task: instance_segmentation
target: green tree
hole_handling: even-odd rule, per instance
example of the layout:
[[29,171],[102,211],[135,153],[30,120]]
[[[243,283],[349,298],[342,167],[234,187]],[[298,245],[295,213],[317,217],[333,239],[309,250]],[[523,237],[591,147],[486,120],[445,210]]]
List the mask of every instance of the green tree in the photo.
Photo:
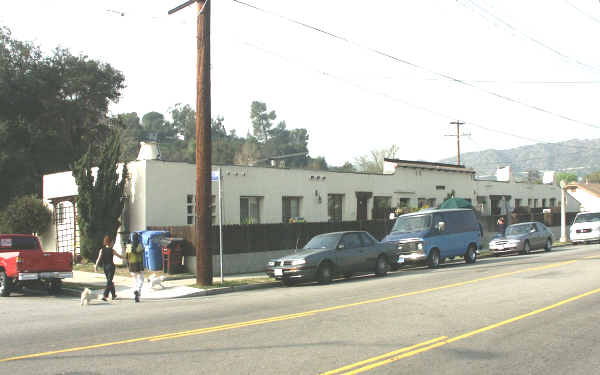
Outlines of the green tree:
[[267,112],[267,108],[266,104],[258,101],[252,101],[251,106],[250,117],[252,122],[253,128],[253,133],[256,138],[258,142],[264,143],[269,139],[272,125],[272,121],[276,119],[276,115],[275,111]]
[[153,140],[159,142],[168,142],[173,140],[177,136],[177,131],[173,125],[173,123],[168,122],[161,113],[155,112],[148,112],[142,118],[143,139],[148,140]]
[[369,173],[383,173],[384,159],[387,158],[395,158],[399,148],[396,144],[387,149],[376,150],[372,150],[369,155],[364,155],[354,159],[359,171]]
[[319,157],[315,158],[308,158],[308,161],[306,167],[307,169],[318,170],[328,170],[327,162],[326,161],[324,157]]
[[[122,212],[124,203],[123,199],[125,186],[128,176],[127,165],[123,164],[120,177],[117,170],[120,153],[120,144],[117,136],[112,135],[105,143],[101,153],[97,154],[90,149],[80,160],[76,161],[72,167],[73,175],[78,186],[78,194],[76,202],[78,209],[78,221],[81,237],[81,255],[88,260],[95,258],[105,235],[115,238],[117,230],[120,225],[119,218]],[[97,162],[97,172],[95,178],[92,169]]]
[[542,182],[542,176],[540,172],[541,171],[531,169],[527,171],[527,181],[532,184],[541,184]]
[[0,175],[0,207],[4,207],[14,197],[26,194],[41,194],[41,183],[43,174],[67,170],[70,164],[81,157],[91,145],[96,148],[112,129],[106,115],[109,103],[119,99],[124,79],[123,75],[109,65],[89,59],[85,56],[74,56],[66,49],[57,49],[46,57],[37,46],[13,39],[8,29],[0,27]]
[[133,112],[129,113],[120,114],[114,119],[121,145],[121,161],[128,161],[135,160],[139,152],[139,143],[143,138],[143,130],[137,113]]
[[586,176],[585,176],[583,180],[587,183],[599,184],[600,182],[600,171],[596,172],[594,172]]
[[560,173],[556,173],[555,178],[556,184],[559,185],[561,180],[565,180],[566,183],[577,182],[578,178],[576,174],[563,172],[558,172]]
[[42,200],[33,195],[27,195],[14,198],[8,205],[0,217],[0,226],[3,233],[18,233],[29,234],[34,233],[41,234],[46,232],[50,225],[52,220],[52,214],[48,207],[44,204]]
[[330,171],[345,172],[356,172],[356,169],[353,164],[348,161],[347,161],[341,166],[330,167],[328,168]]
[[194,109],[189,105],[176,104],[171,110],[170,113],[173,120],[173,127],[176,131],[178,135],[186,141],[190,141],[195,140],[196,130],[196,113]]

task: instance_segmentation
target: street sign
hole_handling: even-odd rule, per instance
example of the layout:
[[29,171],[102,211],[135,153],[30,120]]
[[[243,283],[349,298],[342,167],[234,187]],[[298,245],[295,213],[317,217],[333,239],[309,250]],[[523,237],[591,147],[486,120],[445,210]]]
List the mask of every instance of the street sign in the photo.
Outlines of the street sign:
[[212,171],[211,174],[211,181],[219,181],[220,179],[220,170],[216,171]]

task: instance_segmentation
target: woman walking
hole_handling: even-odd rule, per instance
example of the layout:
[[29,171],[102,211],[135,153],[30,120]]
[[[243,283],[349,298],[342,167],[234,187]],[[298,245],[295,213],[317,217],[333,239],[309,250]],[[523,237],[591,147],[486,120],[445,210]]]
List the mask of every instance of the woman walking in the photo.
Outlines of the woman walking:
[[144,279],[143,270],[144,272],[143,257],[143,246],[140,240],[140,235],[135,232],[132,235],[132,240],[131,251],[127,255],[128,267],[129,271],[133,278],[134,287],[134,297],[136,303],[140,301],[141,293],[143,285]]
[[114,301],[117,297],[113,281],[115,270],[115,265],[113,260],[113,256],[116,256],[122,259],[122,256],[115,251],[112,247],[115,242],[107,235],[105,235],[103,241],[103,247],[99,250],[99,254],[96,262],[94,268],[95,273],[101,261],[106,278],[106,285],[103,296],[102,300],[107,301],[107,298],[110,292]]

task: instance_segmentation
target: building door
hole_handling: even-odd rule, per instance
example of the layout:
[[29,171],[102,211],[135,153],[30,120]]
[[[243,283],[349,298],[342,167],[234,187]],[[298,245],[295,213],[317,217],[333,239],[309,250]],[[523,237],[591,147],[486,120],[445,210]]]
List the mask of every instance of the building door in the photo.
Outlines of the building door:
[[372,193],[370,192],[356,192],[357,204],[357,221],[366,221],[368,218],[368,213],[367,209],[368,205],[368,200],[372,197]]

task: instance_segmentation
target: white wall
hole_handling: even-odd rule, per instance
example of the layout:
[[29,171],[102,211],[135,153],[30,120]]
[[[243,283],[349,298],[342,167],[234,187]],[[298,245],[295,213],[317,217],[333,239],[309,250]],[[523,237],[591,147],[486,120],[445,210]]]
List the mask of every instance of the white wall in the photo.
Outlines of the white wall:
[[[509,182],[475,181],[470,173],[426,168],[402,167],[396,168],[395,174],[381,175],[259,167],[231,166],[221,166],[223,201],[223,224],[240,224],[240,197],[251,196],[261,197],[260,215],[262,223],[280,223],[282,219],[282,197],[287,196],[301,197],[301,215],[308,222],[328,221],[328,194],[343,194],[343,220],[355,220],[357,207],[356,192],[372,192],[372,198],[368,200],[367,215],[371,219],[374,196],[392,197],[392,206],[396,206],[401,198],[409,198],[411,207],[416,207],[418,198],[435,198],[438,205],[454,190],[456,197],[467,198],[476,203],[476,196],[487,196],[489,205],[489,195],[512,195],[510,205],[514,208],[514,199],[522,199],[525,206],[528,198],[537,198],[540,206],[543,199],[560,201],[560,188],[550,185]],[[171,225],[187,225],[186,194],[195,194],[195,168],[194,164],[154,161],[146,161],[147,189],[146,224],[150,226]],[[212,182],[212,194],[218,196],[218,182]],[[568,211],[577,211],[578,207],[572,201],[568,207]],[[444,186],[439,191],[435,186]],[[213,165],[213,170],[220,168]]]
[[[392,173],[383,175],[259,167],[229,166],[213,166],[213,170],[221,168],[223,199],[223,224],[240,224],[240,197],[257,196],[262,198],[260,210],[261,223],[280,223],[282,219],[282,197],[287,196],[301,197],[301,215],[308,222],[328,221],[328,194],[343,194],[343,220],[356,220],[357,200],[355,192],[372,192],[372,197],[368,200],[367,213],[369,220],[372,215],[373,197],[391,197],[394,208],[401,198],[410,198],[410,207],[416,207],[418,198],[435,198],[438,205],[454,190],[456,197],[471,199],[474,204],[477,196],[487,196],[489,205],[489,195],[512,195],[510,205],[514,208],[514,199],[521,199],[525,206],[529,198],[537,198],[540,206],[543,199],[560,201],[560,188],[556,186],[510,182],[475,181],[468,170],[463,169],[404,166],[397,166]],[[128,163],[130,180],[127,186],[129,231],[142,230],[150,226],[187,225],[187,194],[195,195],[195,164],[143,160]],[[44,199],[58,198],[77,194],[76,185],[70,171],[44,176]],[[46,247],[55,247],[55,234],[51,231],[42,237]],[[579,207],[575,199],[569,199],[567,211],[578,211]],[[212,194],[218,196],[218,182],[212,182]]]
[[567,188],[567,196],[578,201],[581,205],[581,211],[600,211],[600,197],[580,186]]

